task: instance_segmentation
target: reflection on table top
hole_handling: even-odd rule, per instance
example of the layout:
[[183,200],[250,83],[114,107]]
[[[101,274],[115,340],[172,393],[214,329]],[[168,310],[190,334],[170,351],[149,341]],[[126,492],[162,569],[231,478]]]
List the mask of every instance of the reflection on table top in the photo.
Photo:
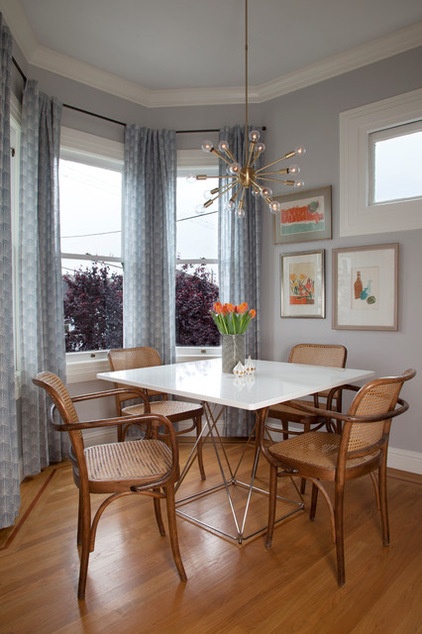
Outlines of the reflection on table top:
[[356,383],[374,376],[374,371],[345,368],[337,368],[259,360],[255,362],[256,370],[254,374],[242,377],[221,373],[221,358],[110,372],[99,373],[96,378],[126,385],[146,388],[164,392],[181,397],[236,407],[252,411],[284,401],[301,397],[348,383]]

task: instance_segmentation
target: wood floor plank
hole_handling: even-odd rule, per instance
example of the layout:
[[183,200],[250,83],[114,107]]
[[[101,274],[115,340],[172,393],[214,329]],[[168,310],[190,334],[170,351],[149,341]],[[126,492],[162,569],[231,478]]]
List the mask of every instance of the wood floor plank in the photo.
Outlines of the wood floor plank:
[[[160,537],[154,521],[151,500],[139,497],[122,499],[107,509],[100,523],[95,551],[91,554],[85,602],[77,602],[76,593],[79,561],[76,546],[77,493],[69,466],[61,466],[43,489],[55,466],[23,485],[26,516],[6,548],[0,549],[0,634],[144,634],[250,634],[254,633],[347,634],[422,634],[422,586],[420,579],[422,560],[420,529],[422,522],[422,484],[421,480],[397,476],[388,478],[392,545],[386,549],[382,544],[379,521],[369,477],[349,484],[346,501],[346,586],[338,590],[335,572],[335,553],[329,529],[327,512],[321,499],[315,522],[311,522],[303,511],[275,528],[273,548],[266,550],[262,535],[241,547],[206,531],[182,519],[178,520],[180,547],[188,578],[187,584],[180,583],[173,563],[167,538]],[[207,480],[212,481],[217,468],[211,447],[205,446]],[[195,465],[189,475],[190,486],[200,486],[197,469]],[[261,464],[260,478],[265,481],[267,469]],[[221,514],[221,502],[209,502]],[[233,443],[228,449],[234,453],[238,448]]]

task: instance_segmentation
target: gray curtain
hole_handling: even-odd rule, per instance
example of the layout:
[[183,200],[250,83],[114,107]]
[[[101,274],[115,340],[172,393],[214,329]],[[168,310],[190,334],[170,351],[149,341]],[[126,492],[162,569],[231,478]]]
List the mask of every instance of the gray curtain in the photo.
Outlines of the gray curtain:
[[[255,199],[248,190],[246,197],[246,215],[242,218],[238,218],[233,211],[228,211],[226,207],[230,195],[230,191],[220,199],[219,210],[219,243],[220,299],[223,303],[228,302],[236,304],[246,301],[250,308],[256,308],[257,316],[250,324],[246,337],[245,353],[253,359],[260,358],[260,330],[261,312],[259,286],[261,262],[262,206],[259,199]],[[243,410],[228,408],[226,412],[225,436],[247,436],[252,429],[255,419],[253,415]],[[239,162],[243,164],[245,137],[245,129],[238,125],[232,128],[225,128],[220,131],[220,140],[227,140],[234,156]]]
[[48,370],[58,374],[64,381],[66,364],[64,336],[64,318],[60,244],[58,173],[59,163],[61,104],[39,92],[35,81],[29,81],[25,88],[22,107],[20,212],[19,226],[20,284],[20,335],[22,366],[21,371],[23,468],[25,476],[37,473],[51,463],[58,462],[64,458],[68,446],[67,435],[53,431],[47,421],[49,400],[32,382],[33,375],[42,370]]
[[3,24],[2,14],[0,13],[0,179],[0,294],[0,529],[13,525],[19,511],[20,499],[19,465],[15,392],[15,378],[13,320],[12,252],[10,173],[10,109],[12,50],[12,39],[8,27]]
[[122,252],[124,271],[124,345],[128,347],[146,345],[156,348],[160,353],[164,363],[172,363],[175,359],[175,309],[176,217],[176,185],[177,165],[175,132],[167,130],[152,130],[129,124],[126,128],[125,140],[123,191]]

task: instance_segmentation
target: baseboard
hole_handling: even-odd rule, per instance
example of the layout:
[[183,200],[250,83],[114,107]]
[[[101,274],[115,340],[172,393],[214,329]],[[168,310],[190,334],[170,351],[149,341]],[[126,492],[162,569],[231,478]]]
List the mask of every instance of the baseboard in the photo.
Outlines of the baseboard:
[[420,453],[389,447],[388,456],[388,467],[407,472],[418,474],[422,474],[422,454]]

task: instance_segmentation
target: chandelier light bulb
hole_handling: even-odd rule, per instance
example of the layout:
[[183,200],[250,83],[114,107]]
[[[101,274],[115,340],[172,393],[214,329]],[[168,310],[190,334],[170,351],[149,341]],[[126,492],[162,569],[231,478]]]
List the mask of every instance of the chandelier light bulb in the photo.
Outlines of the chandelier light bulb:
[[253,143],[255,143],[259,141],[260,137],[260,132],[257,130],[252,130],[249,134],[249,140]]
[[296,155],[301,156],[305,154],[306,152],[306,148],[302,146],[298,146],[300,147],[295,148],[295,153]]
[[304,184],[304,182],[302,181],[298,181],[294,183],[293,187],[296,189],[298,189],[303,188]]
[[214,148],[212,141],[208,140],[207,140],[202,143],[202,150],[207,153],[212,151]]
[[236,162],[231,164],[228,169],[228,173],[235,176],[239,174],[241,170],[241,164]]
[[190,174],[186,177],[186,181],[190,184],[194,183],[197,179],[195,174]]
[[271,203],[269,205],[269,209],[271,213],[275,215],[281,211],[281,203],[278,201],[271,201]]
[[267,187],[263,187],[261,190],[260,194],[263,199],[268,198],[272,196],[273,192],[271,188]]
[[223,140],[219,142],[218,149],[222,152],[227,152],[229,149],[229,143],[225,140]]
[[300,172],[300,168],[297,164],[289,166],[288,171],[289,174],[297,174]]

